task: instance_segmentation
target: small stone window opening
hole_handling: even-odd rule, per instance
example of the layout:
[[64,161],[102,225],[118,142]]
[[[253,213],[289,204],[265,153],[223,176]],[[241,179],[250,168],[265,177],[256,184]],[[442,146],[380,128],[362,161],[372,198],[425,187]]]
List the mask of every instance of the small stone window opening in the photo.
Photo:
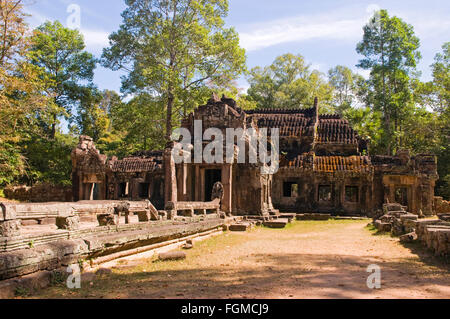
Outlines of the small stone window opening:
[[286,197],[290,197],[295,198],[293,197],[298,197],[298,190],[299,188],[297,183],[293,182],[285,182],[283,185],[283,196]]
[[332,200],[332,192],[331,185],[320,185],[319,188],[318,192],[319,196],[318,196],[319,201],[326,201],[328,202]]
[[345,200],[346,202],[357,203],[359,200],[359,188],[356,186],[346,186],[345,189]]

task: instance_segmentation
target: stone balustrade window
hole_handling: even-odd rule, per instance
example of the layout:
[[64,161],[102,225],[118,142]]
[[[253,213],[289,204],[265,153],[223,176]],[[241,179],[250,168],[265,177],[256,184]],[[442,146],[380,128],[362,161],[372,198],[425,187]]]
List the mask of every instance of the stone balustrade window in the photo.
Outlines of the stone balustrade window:
[[320,201],[324,201],[328,202],[332,201],[332,189],[331,185],[320,185],[318,191],[318,200]]
[[359,188],[356,186],[346,186],[345,189],[345,200],[346,202],[357,203],[359,200]]
[[299,192],[299,188],[298,183],[292,182],[285,182],[283,185],[283,197],[298,197]]

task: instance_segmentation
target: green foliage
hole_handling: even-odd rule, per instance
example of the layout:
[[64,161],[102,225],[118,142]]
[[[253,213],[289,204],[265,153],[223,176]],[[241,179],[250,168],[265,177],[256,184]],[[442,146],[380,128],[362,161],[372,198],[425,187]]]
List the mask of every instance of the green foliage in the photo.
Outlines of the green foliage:
[[45,182],[60,185],[71,185],[71,151],[77,144],[77,139],[70,135],[57,133],[55,139],[51,139],[39,136],[32,136],[27,140],[22,143],[22,147],[23,153],[27,160],[28,165],[26,182],[33,184],[37,182]]
[[50,285],[53,286],[59,286],[63,284],[64,284],[67,279],[67,274],[62,271],[60,271],[54,270],[56,271],[52,271],[50,279]]
[[139,94],[127,103],[115,103],[111,108],[110,113],[112,124],[112,131],[100,139],[97,145],[99,149],[109,153],[123,157],[139,151],[143,151],[151,149],[163,149],[165,145],[164,132],[166,118],[164,108],[163,101],[148,94]]
[[25,172],[26,165],[24,157],[21,154],[19,145],[9,142],[0,140],[0,187],[6,186],[15,182],[21,178]]
[[[124,92],[149,95],[158,100],[156,104],[160,108],[164,108],[166,113],[164,127],[166,140],[171,134],[173,125],[179,122],[180,116],[199,104],[207,92],[207,81],[219,84],[224,83],[237,77],[245,70],[245,51],[239,47],[239,36],[233,28],[225,28],[223,19],[228,13],[228,2],[224,0],[207,0],[201,1],[179,0],[126,0],[127,8],[123,13],[123,23],[118,31],[110,36],[111,47],[103,51],[103,65],[114,70],[122,69],[128,71],[128,76],[124,79],[122,87]],[[145,132],[147,138],[153,132]],[[157,122],[159,117],[155,116]]]
[[432,66],[433,74],[433,84],[435,99],[434,108],[438,111],[442,113],[448,111],[450,103],[450,42],[446,42],[442,47],[443,52],[437,54],[435,58],[435,62]]
[[349,108],[344,111],[343,116],[349,121],[352,126],[358,133],[362,137],[371,141],[371,151],[374,155],[382,151],[378,147],[382,132],[381,125],[382,119],[382,115],[380,112],[374,111],[367,107],[361,108]]
[[315,97],[319,98],[322,109],[321,113],[333,112],[332,103],[333,91],[330,85],[326,81],[321,73],[315,70],[310,70],[310,67],[305,63],[304,58],[300,55],[286,54],[276,58],[274,62],[269,66],[262,68],[257,66],[251,70],[248,80],[251,86],[248,91],[249,98],[255,102],[259,108],[276,108],[291,109],[307,107],[311,107]]
[[397,17],[390,17],[386,10],[379,10],[364,28],[364,37],[357,47],[356,51],[366,57],[359,62],[358,67],[371,71],[370,79],[366,82],[368,90],[364,101],[373,109],[383,114],[383,132],[381,142],[388,155],[398,148],[402,146],[400,137],[403,133],[403,121],[411,111],[413,100],[410,77],[413,73],[421,56],[418,50],[420,43],[419,39],[414,35],[413,27],[407,24]]
[[15,289],[15,296],[18,297],[28,297],[31,293],[29,289],[25,287],[21,286],[17,286]]
[[[50,138],[54,138],[56,134],[56,127],[58,123],[58,118],[62,116],[69,118],[73,109],[79,105],[80,99],[86,97],[87,101],[81,105],[81,109],[88,103],[92,102],[92,96],[85,92],[91,88],[90,84],[93,78],[96,65],[96,59],[89,53],[84,51],[85,47],[83,36],[78,30],[72,30],[64,27],[58,20],[54,22],[46,22],[35,30],[32,39],[32,45],[28,55],[32,63],[40,68],[44,71],[42,78],[48,85],[43,93],[47,96],[51,98],[53,103],[49,103],[44,111],[39,114],[41,125],[44,130]],[[85,87],[84,83],[89,83]]]
[[343,115],[348,110],[355,106],[358,102],[358,96],[361,90],[361,85],[364,81],[363,77],[357,74],[353,73],[351,69],[345,66],[339,65],[331,69],[330,69],[328,73],[329,83],[334,90],[333,99],[333,104],[338,114]]
[[93,138],[95,142],[106,135],[111,129],[110,110],[113,103],[121,103],[120,97],[115,92],[106,90],[103,92],[94,87],[86,87],[81,91],[80,102],[80,106],[77,113],[74,118],[76,125],[71,128],[78,135],[87,135]]
[[371,71],[370,79],[366,82],[368,90],[364,100],[372,109],[383,113],[383,129],[381,143],[386,153],[390,154],[402,145],[401,137],[404,133],[403,129],[404,121],[412,111],[413,103],[413,95],[411,89],[411,77],[421,56],[418,50],[420,43],[419,39],[414,35],[413,27],[407,24],[397,17],[390,17],[386,10],[379,10],[364,28],[364,38],[357,46],[357,52],[365,57],[359,62],[358,67]]

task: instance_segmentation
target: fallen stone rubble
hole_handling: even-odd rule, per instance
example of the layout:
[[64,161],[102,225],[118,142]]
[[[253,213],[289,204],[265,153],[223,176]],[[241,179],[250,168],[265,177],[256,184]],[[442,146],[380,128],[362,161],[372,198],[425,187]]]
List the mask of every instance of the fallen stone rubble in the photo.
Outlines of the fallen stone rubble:
[[439,219],[423,219],[419,220],[419,216],[407,212],[405,207],[398,204],[385,204],[383,208],[384,215],[373,221],[373,225],[381,232],[390,232],[394,236],[399,236],[401,242],[408,243],[416,241],[420,241],[437,255],[442,256],[450,256],[450,222],[446,221],[446,218],[441,215]]

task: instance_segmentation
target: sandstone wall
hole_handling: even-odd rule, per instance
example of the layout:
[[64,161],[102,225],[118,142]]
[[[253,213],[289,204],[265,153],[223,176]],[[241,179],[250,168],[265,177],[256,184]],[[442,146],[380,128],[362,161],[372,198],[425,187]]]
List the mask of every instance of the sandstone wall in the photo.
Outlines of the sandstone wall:
[[25,202],[70,202],[73,200],[72,191],[72,187],[67,187],[54,185],[44,184],[39,184],[32,187],[25,186],[9,187],[4,190],[4,194],[8,199],[20,201]]
[[440,215],[441,214],[450,214],[450,201],[443,200],[443,198],[441,197],[434,197],[434,206],[436,213],[436,214]]

